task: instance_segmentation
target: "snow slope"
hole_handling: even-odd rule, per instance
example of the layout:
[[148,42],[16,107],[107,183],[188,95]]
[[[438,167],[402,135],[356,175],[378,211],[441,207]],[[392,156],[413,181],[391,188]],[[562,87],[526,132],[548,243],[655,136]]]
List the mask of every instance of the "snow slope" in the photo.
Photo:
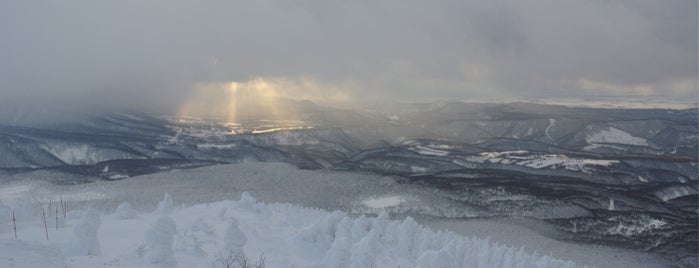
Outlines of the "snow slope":
[[[555,266],[563,263],[533,253],[538,252],[584,265],[603,267],[659,267],[656,257],[649,254],[596,245],[592,246],[563,242],[555,242],[534,231],[491,223],[471,225],[478,212],[463,204],[437,195],[431,189],[408,184],[401,184],[382,176],[355,173],[300,170],[287,164],[275,163],[245,163],[232,165],[222,165],[141,176],[117,181],[106,181],[70,186],[49,184],[38,179],[19,177],[10,180],[0,179],[0,245],[13,242],[10,207],[17,212],[19,241],[32,247],[16,246],[24,253],[11,253],[28,259],[34,249],[59,253],[52,263],[66,262],[67,267],[94,267],[106,265],[120,267],[153,267],[153,256],[164,256],[165,264],[174,259],[179,267],[214,267],[219,253],[240,246],[225,237],[240,237],[232,226],[237,226],[244,235],[246,243],[242,246],[245,255],[255,261],[263,251],[268,267],[332,267],[331,260],[349,265],[353,262],[364,264],[362,249],[377,264],[373,267],[397,267],[387,264],[394,263],[413,268],[428,261],[434,268],[442,259],[448,259],[446,267],[475,267],[470,261],[484,262],[481,267],[507,267],[506,261],[528,262],[537,258]],[[75,244],[75,226],[80,225],[83,209],[92,208],[100,211],[100,224],[96,233],[101,254],[97,256],[78,256],[64,250]],[[452,218],[454,223],[470,225],[451,232],[441,232],[432,224],[442,218]],[[59,216],[58,231],[55,227],[55,205],[59,199],[69,201],[65,224]],[[39,203],[46,208],[49,200],[53,200],[54,208],[49,210],[48,225],[50,240],[46,241]],[[168,243],[171,232],[173,259],[164,254],[154,254],[150,248]],[[492,202],[503,198],[526,199],[530,197],[486,193],[483,197]],[[174,223],[173,231],[159,232],[155,222],[167,224],[169,217]],[[243,191],[249,191],[268,204],[257,202],[251,197],[236,202]],[[396,241],[394,237],[411,237],[412,249],[405,251],[405,243]],[[0,246],[0,261],[19,258],[1,255],[9,246]],[[336,237],[349,236],[341,230],[349,227],[351,238],[336,241]],[[413,215],[418,222],[435,229],[412,223],[406,215]],[[549,216],[557,213],[550,207],[543,207]],[[500,245],[486,242],[485,237],[493,237]],[[414,229],[401,235],[398,230],[409,227]],[[161,237],[166,243],[159,243],[150,237]],[[369,252],[364,244],[377,247]],[[171,252],[159,246],[157,252]],[[389,212],[379,217],[374,215],[383,211]],[[481,226],[494,227],[481,232]],[[88,235],[79,241],[92,241]],[[168,192],[172,194],[169,198],[162,198]]]
[[646,139],[638,137],[633,136],[627,132],[610,126],[607,130],[601,130],[587,135],[585,139],[587,143],[592,144],[621,144],[628,145],[647,146],[648,142]]
[[[94,210],[71,211],[65,224],[49,228],[49,240],[45,240],[44,226],[35,222],[20,222],[20,240],[11,240],[6,232],[0,243],[0,263],[4,267],[87,267],[105,266],[120,267],[220,267],[226,245],[235,244],[233,240],[242,241],[242,252],[254,262],[261,255],[267,267],[577,267],[574,263],[528,252],[524,250],[495,244],[483,239],[463,237],[450,232],[435,231],[420,225],[410,217],[401,221],[391,220],[385,212],[376,217],[351,217],[340,211],[331,212],[285,204],[264,204],[245,192],[239,201],[229,200],[176,209],[170,213],[142,212],[134,218],[125,219],[117,214],[102,214],[101,219],[91,220],[91,228],[97,227],[98,251],[88,250],[84,252],[66,249],[68,245],[85,240],[76,230]],[[228,235],[231,222],[240,228],[237,235]]]
[[617,160],[591,159],[565,156],[561,154],[542,154],[530,153],[525,150],[519,150],[515,151],[485,152],[463,158],[469,162],[484,163],[484,162],[504,164],[512,164],[537,169],[543,169],[547,168],[552,169],[560,166],[567,170],[580,171],[588,173],[592,166],[602,166],[606,167],[615,165],[621,163]]

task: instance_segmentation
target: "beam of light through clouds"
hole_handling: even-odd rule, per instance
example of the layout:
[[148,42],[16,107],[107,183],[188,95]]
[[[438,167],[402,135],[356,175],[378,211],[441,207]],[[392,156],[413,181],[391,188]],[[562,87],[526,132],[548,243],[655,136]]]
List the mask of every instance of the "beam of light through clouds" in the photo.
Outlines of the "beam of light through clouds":
[[0,6],[0,100],[44,104],[86,104],[127,108],[178,109],[191,98],[200,98],[202,85],[248,84],[263,81],[277,87],[271,91],[281,97],[302,98],[320,101],[392,99],[396,100],[520,98],[660,97],[670,99],[697,98],[698,52],[697,0],[632,0],[624,1],[582,0],[370,1],[313,1],[309,0],[213,1],[154,0],[94,1],[82,0],[50,1],[1,1]]

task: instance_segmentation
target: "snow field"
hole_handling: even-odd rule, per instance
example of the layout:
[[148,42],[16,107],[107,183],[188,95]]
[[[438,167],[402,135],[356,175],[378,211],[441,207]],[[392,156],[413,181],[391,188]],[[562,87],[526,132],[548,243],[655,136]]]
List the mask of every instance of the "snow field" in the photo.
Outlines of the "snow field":
[[[0,243],[15,242],[35,249],[58,250],[61,257],[68,260],[68,267],[97,267],[105,264],[118,267],[155,267],[146,256],[145,234],[161,215],[169,217],[175,222],[177,233],[173,239],[175,257],[178,267],[211,267],[220,252],[227,255],[223,236],[231,222],[231,217],[237,219],[239,229],[246,235],[245,254],[255,262],[263,251],[267,267],[326,267],[325,259],[330,250],[291,250],[289,245],[275,249],[278,243],[285,242],[292,236],[336,210],[345,211],[355,219],[362,214],[377,214],[385,210],[395,219],[402,219],[408,215],[414,216],[419,223],[436,229],[447,230],[465,237],[489,237],[490,241],[516,248],[524,247],[528,253],[538,252],[573,261],[577,264],[600,267],[668,267],[652,254],[596,245],[588,245],[553,240],[555,232],[547,229],[539,230],[540,222],[529,224],[524,229],[519,221],[509,224],[500,223],[503,219],[479,221],[480,212],[472,210],[445,193],[407,184],[400,184],[387,177],[344,172],[332,172],[301,170],[288,164],[276,163],[243,163],[230,165],[221,165],[153,174],[117,181],[103,181],[74,185],[55,185],[42,180],[44,173],[34,173],[30,176],[10,177],[0,183]],[[69,247],[73,238],[73,227],[79,220],[85,207],[97,209],[101,214],[101,223],[98,233],[101,256],[63,256],[62,249]],[[226,218],[219,217],[219,213],[231,213],[234,209],[213,209],[220,201],[237,199],[246,191],[251,192],[273,210],[290,210],[277,220],[261,218],[254,221],[233,214]],[[61,199],[68,202],[67,223],[59,216],[59,230],[55,232],[53,208],[49,220],[50,242],[45,239],[40,206]],[[570,209],[544,206],[521,212],[526,217],[552,216],[571,217]],[[502,199],[517,200],[527,196],[513,196],[507,192],[485,192],[482,197],[491,201]],[[162,214],[155,212],[164,199],[165,193],[170,193],[173,201],[171,212]],[[12,238],[11,214],[13,209],[17,215],[20,241],[7,240]],[[274,237],[275,241],[254,247],[260,232]],[[275,256],[288,259],[287,264],[274,266],[270,261]],[[248,194],[241,202],[251,207],[258,203]],[[2,263],[5,259],[0,259],[0,267],[12,267]],[[345,246],[351,247],[354,241],[346,241]],[[52,267],[44,265],[18,267]],[[18,254],[9,254],[16,260]],[[297,211],[298,205],[305,208]],[[444,226],[441,221],[450,221]],[[417,259],[410,263],[417,265]]]
[[363,201],[362,204],[370,208],[379,209],[387,208],[390,207],[394,207],[406,201],[403,197],[399,196],[387,196],[389,197],[374,198],[368,199]]
[[[524,250],[495,244],[485,239],[464,237],[451,232],[435,231],[420,225],[410,217],[400,221],[390,219],[385,211],[374,217],[363,216],[351,217],[340,211],[331,212],[282,203],[264,204],[245,192],[239,201],[228,200],[185,207],[173,206],[172,210],[159,210],[152,212],[135,212],[124,205],[113,214],[104,214],[92,209],[71,212],[67,214],[67,223],[56,230],[49,228],[49,241],[44,238],[43,224],[34,219],[22,222],[20,240],[13,240],[10,232],[0,232],[0,267],[94,267],[99,266],[128,267],[222,267],[221,257],[236,252],[243,254],[253,262],[263,255],[266,267],[577,267],[574,263],[528,252]],[[165,197],[162,203],[171,204],[172,198]],[[124,218],[124,210],[130,212]]]
[[645,146],[649,145],[648,141],[644,138],[636,137],[625,131],[613,127],[609,127],[606,129],[598,130],[598,131],[588,134],[585,139],[588,144],[621,144],[628,145]]
[[621,163],[617,160],[610,160],[592,159],[569,157],[565,155],[555,154],[531,154],[527,151],[523,150],[517,150],[518,151],[483,152],[476,155],[464,157],[467,162],[473,162],[482,163],[486,162],[504,164],[512,164],[537,169],[562,167],[567,170],[578,171],[589,173],[590,167],[595,166],[601,167],[611,166]]

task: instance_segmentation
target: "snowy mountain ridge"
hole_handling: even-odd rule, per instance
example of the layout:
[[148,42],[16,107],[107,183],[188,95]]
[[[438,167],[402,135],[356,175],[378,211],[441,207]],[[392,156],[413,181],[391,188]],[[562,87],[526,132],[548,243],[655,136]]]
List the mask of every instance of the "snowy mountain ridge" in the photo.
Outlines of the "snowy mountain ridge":
[[[140,113],[97,113],[69,120],[28,124],[10,120],[0,124],[0,179],[9,181],[36,178],[60,184],[78,184],[92,182],[150,178],[149,174],[177,173],[190,169],[235,163],[274,162],[288,163],[301,169],[385,175],[399,183],[434,189],[436,198],[449,201],[439,206],[425,206],[426,199],[399,194],[397,204],[387,210],[444,218],[503,217],[523,217],[556,226],[562,239],[588,243],[627,247],[680,260],[684,266],[697,266],[697,227],[699,164],[699,110],[639,109],[599,109],[516,103],[504,104],[474,104],[443,102],[430,104],[393,104],[354,110],[333,109],[317,106],[296,114],[293,120],[250,119],[243,122],[224,122],[205,118],[156,116]],[[625,226],[645,226],[645,222],[664,222],[642,232],[614,231]],[[377,212],[358,205],[358,212]],[[310,205],[323,207],[328,200],[323,200]],[[349,206],[342,209],[353,212],[355,207]],[[365,186],[350,184],[347,189]],[[276,186],[285,181],[278,180],[271,183]]]

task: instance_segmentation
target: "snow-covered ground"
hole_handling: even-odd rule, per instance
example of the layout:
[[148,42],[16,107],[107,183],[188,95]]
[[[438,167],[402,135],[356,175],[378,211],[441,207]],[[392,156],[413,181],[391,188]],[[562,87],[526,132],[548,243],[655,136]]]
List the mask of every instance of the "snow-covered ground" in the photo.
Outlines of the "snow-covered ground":
[[537,169],[541,169],[561,167],[567,170],[578,171],[589,173],[590,167],[597,166],[604,166],[605,167],[615,165],[621,163],[617,160],[592,159],[572,157],[560,154],[531,154],[525,150],[517,150],[517,151],[483,152],[476,155],[465,157],[464,160],[471,162],[482,163],[486,162],[504,164],[512,164]]
[[387,196],[389,197],[373,198],[364,201],[363,204],[367,206],[367,207],[379,209],[390,207],[393,207],[402,203],[405,201],[401,196]]
[[608,127],[610,128],[600,130],[587,135],[585,139],[587,143],[592,145],[613,144],[635,145],[640,146],[648,146],[648,140],[638,137],[636,137],[627,132],[613,127]]
[[234,253],[244,254],[253,262],[260,262],[260,256],[269,267],[575,267],[574,263],[553,258],[549,256],[530,253],[523,249],[494,244],[486,239],[464,237],[449,232],[435,231],[420,225],[409,216],[403,220],[391,220],[385,212],[376,217],[349,217],[346,213],[325,211],[286,204],[264,204],[245,192],[239,201],[230,200],[172,209],[172,199],[166,197],[155,212],[132,212],[123,205],[113,214],[99,213],[92,209],[68,211],[65,221],[61,212],[47,215],[49,229],[31,217],[18,223],[18,241],[7,237],[0,241],[0,266],[5,267],[87,267],[107,266],[126,267],[224,267],[225,258]]
[[[267,267],[573,267],[587,265],[606,267],[632,266],[639,267],[655,267],[659,262],[647,261],[652,258],[628,251],[603,247],[594,247],[558,242],[555,247],[546,246],[553,241],[525,228],[492,223],[459,225],[471,221],[456,220],[448,227],[438,224],[441,220],[412,219],[403,213],[427,215],[463,215],[456,205],[444,200],[429,200],[426,193],[380,176],[333,172],[299,170],[286,164],[246,163],[171,172],[131,178],[113,182],[101,182],[63,187],[26,179],[0,184],[0,231],[0,267],[221,267],[231,252],[243,253],[253,264],[262,256]],[[16,215],[18,240],[14,239],[11,213],[14,209]],[[433,202],[441,204],[445,210],[439,211],[419,204]],[[59,200],[68,201],[64,220]],[[47,211],[46,226],[42,220],[41,208]],[[590,253],[608,252],[597,258],[590,258]],[[350,213],[320,209],[343,208]],[[509,240],[501,236],[508,233],[512,236]]]

